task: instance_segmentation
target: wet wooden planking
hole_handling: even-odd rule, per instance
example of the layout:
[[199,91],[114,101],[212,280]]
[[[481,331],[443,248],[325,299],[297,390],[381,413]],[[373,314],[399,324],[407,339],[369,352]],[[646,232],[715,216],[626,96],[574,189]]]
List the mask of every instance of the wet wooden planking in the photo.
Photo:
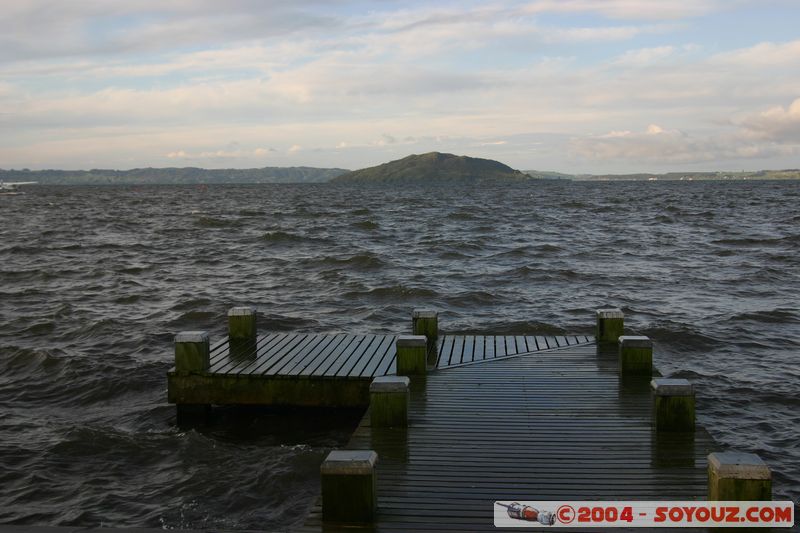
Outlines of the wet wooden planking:
[[[248,353],[231,354],[227,338],[213,344],[211,349],[209,373],[222,375],[233,374],[240,376],[293,377],[307,376],[316,377],[341,377],[366,379],[394,373],[395,347],[396,335],[327,335],[283,333],[274,333],[258,336],[255,347]],[[593,343],[595,338],[586,336],[534,336],[512,335],[497,336],[489,335],[452,335],[442,334],[437,343],[435,368],[445,368],[478,363],[482,361],[534,353],[539,351]]]
[[396,336],[386,336],[381,336],[369,356],[362,358],[359,362],[352,370],[351,375],[362,377],[372,377],[384,358],[389,356],[389,352],[395,350]]
[[[509,357],[462,365],[429,375],[424,383],[412,381],[409,428],[404,432],[372,429],[365,415],[347,447],[353,449],[375,449],[379,455],[377,467],[379,515],[373,531],[464,530],[493,530],[493,501],[498,500],[596,500],[637,499],[641,500],[706,499],[706,455],[714,448],[710,436],[700,427],[690,443],[661,449],[651,430],[650,390],[621,391],[613,358],[599,355],[587,336],[565,338],[548,337],[545,351],[534,357]],[[318,531],[322,528],[319,501],[301,530]],[[557,342],[581,342],[558,349],[548,348]]]

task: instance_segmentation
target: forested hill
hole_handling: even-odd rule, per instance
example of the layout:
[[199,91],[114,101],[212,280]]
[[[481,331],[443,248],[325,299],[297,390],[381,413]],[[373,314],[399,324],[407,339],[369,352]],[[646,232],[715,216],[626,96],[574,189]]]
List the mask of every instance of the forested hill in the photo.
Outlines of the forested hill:
[[448,183],[462,182],[511,181],[531,180],[532,177],[497,161],[436,152],[431,152],[425,154],[408,156],[404,158],[379,165],[347,173],[333,179],[333,183],[393,184]]

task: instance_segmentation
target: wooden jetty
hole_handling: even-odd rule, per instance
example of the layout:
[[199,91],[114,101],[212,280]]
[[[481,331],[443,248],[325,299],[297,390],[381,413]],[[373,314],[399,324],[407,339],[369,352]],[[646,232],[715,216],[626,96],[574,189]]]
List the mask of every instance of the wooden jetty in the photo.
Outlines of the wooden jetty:
[[[181,365],[176,352],[176,366],[168,374],[168,401],[179,406],[218,405],[241,405],[246,404],[345,407],[365,407],[369,405],[369,385],[377,377],[395,374],[397,365],[396,349],[397,335],[353,335],[281,334],[257,335],[253,330],[250,342],[228,337],[211,344],[205,332],[184,332],[178,336],[176,350],[185,350],[187,346],[203,354],[191,365]],[[464,364],[595,342],[592,336],[511,336],[443,335],[437,339],[435,357],[425,361],[433,369],[443,369]],[[241,308],[235,308],[235,313],[242,313]]]
[[597,336],[574,335],[552,336],[439,335],[436,314],[414,314],[413,331],[417,336],[277,334],[251,337],[243,351],[234,336],[210,345],[208,337],[195,331],[176,338],[176,368],[169,372],[169,397],[171,402],[193,405],[244,403],[369,406],[346,449],[332,452],[321,466],[322,496],[311,508],[301,531],[388,531],[493,530],[494,501],[599,500],[771,500],[771,474],[768,467],[753,454],[713,453],[715,443],[703,428],[695,426],[694,388],[688,381],[660,378],[652,369],[652,342],[644,336],[622,336],[622,312],[602,309],[597,315]]

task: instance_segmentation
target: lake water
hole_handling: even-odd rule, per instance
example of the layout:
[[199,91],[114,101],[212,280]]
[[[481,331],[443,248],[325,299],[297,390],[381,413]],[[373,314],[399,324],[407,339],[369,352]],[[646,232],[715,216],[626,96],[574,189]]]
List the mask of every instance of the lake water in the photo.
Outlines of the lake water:
[[655,363],[663,374],[691,379],[698,387],[698,419],[724,447],[756,452],[774,469],[776,498],[800,499],[800,182],[562,183],[466,188],[361,189],[329,185],[90,187],[29,187],[27,195],[0,197],[0,523],[211,528],[280,528],[298,524],[318,490],[318,467],[328,450],[346,441],[360,413],[325,415],[313,412],[223,411],[215,425],[201,431],[174,428],[174,408],[167,403],[165,374],[172,364],[172,336],[182,329],[208,329],[215,338],[225,334],[227,308],[254,304],[261,313],[261,331],[406,333],[412,307],[438,308],[442,330],[484,333],[593,333],[594,309],[615,305],[625,310],[627,331],[650,336],[656,342]]

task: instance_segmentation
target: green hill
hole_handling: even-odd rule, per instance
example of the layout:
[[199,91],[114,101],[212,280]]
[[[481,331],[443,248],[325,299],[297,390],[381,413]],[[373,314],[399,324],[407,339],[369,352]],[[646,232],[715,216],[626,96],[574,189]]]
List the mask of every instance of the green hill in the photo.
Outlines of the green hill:
[[531,180],[530,176],[496,161],[436,152],[431,152],[420,155],[411,155],[398,160],[344,174],[333,179],[333,183],[418,184],[434,184],[464,182],[510,181]]

